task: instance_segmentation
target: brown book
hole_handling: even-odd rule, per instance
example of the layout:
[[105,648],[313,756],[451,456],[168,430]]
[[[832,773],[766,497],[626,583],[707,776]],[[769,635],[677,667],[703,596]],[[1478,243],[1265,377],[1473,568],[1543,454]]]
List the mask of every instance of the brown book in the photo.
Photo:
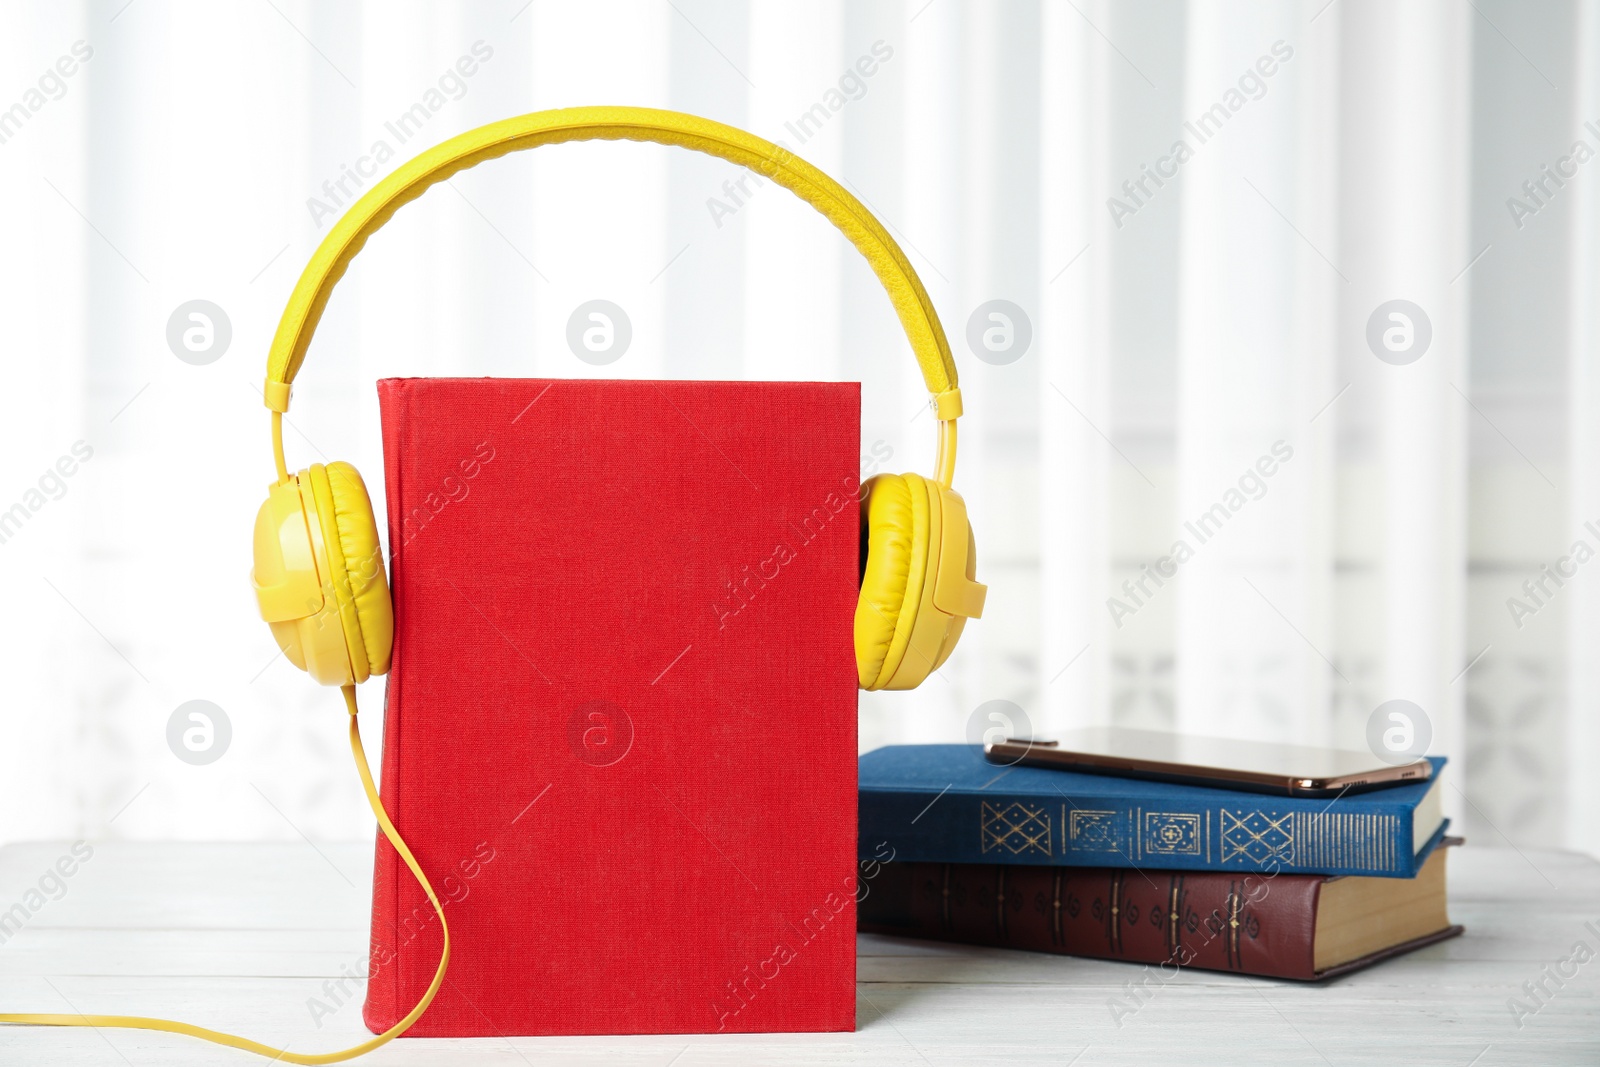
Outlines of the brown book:
[[857,909],[861,931],[1180,967],[1185,966],[1297,980],[1322,980],[1457,935],[1463,927],[1449,923],[1445,871],[1448,848],[1462,839],[1446,837],[1414,878],[1165,871],[1131,869],[887,862],[870,881]]

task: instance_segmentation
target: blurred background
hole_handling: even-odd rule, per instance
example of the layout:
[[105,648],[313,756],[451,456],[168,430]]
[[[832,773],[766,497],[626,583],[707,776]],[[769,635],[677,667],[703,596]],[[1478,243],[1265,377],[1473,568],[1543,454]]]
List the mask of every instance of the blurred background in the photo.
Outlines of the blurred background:
[[[1364,748],[1379,705],[1409,700],[1432,751],[1450,756],[1445,806],[1473,839],[1600,850],[1600,446],[1600,5],[1587,2],[1309,0],[1305,3],[1043,2],[582,3],[14,2],[0,3],[0,543],[0,838],[335,838],[371,832],[344,744],[340,704],[279,657],[249,593],[247,532],[272,471],[259,388],[272,329],[299,271],[344,205],[407,157],[478,124],[547,107],[623,102],[697,112],[776,140],[839,178],[886,221],[924,278],[956,348],[966,403],[958,487],[972,507],[989,607],[940,674],[913,693],[863,695],[860,744],[963,739],[997,706],[1043,730],[1105,722]],[[722,162],[656,146],[603,143],[524,153],[459,175],[400,212],[338,288],[297,388],[287,443],[291,466],[340,457],[367,471],[382,515],[375,378],[398,375],[861,379],[864,464],[928,471],[934,434],[921,383],[887,300],[847,242],[794,198]],[[622,307],[633,329],[624,357],[599,369],[575,358],[564,333],[573,308],[596,298]],[[168,723],[188,700],[210,701],[226,719],[225,752],[202,766],[173,757]]]

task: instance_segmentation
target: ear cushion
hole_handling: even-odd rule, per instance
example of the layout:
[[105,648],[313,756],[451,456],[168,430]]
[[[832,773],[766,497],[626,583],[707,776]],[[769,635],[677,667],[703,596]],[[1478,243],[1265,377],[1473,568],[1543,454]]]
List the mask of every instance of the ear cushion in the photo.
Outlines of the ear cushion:
[[[389,670],[394,626],[392,605],[372,506],[362,478],[353,466],[344,462],[333,462],[325,468],[331,498],[336,539],[342,555],[348,589],[340,589],[341,598],[348,596],[358,624],[360,644],[365,653],[368,674],[381,675]],[[357,650],[352,646],[352,659]]]
[[927,505],[920,477],[885,474],[869,480],[861,508],[866,544],[866,554],[854,626],[859,685],[864,689],[880,688],[895,674],[906,651],[926,569],[928,533]]

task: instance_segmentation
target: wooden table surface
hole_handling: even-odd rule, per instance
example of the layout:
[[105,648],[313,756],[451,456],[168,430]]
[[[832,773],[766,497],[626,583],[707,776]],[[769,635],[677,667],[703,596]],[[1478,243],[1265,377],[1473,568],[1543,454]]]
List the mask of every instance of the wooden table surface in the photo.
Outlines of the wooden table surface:
[[[1076,1064],[1434,1064],[1456,1066],[1600,1064],[1600,862],[1561,852],[1466,847],[1451,855],[1451,915],[1468,929],[1464,936],[1362,972],[1316,986],[1195,971],[1161,982],[1133,1014],[1114,1018],[1112,998],[1135,1004],[1124,985],[1144,975],[1141,966],[860,935],[856,1034],[399,1040],[359,1063],[491,1066],[531,1064],[717,1065],[776,1064]],[[207,1025],[304,1052],[337,1049],[365,1038],[357,998],[317,1027],[306,1005],[328,978],[364,965],[372,849],[369,845],[104,843],[13,933],[0,929],[0,1010],[158,1015]],[[0,1027],[0,1064],[247,1065],[265,1060],[175,1036],[133,1031]],[[65,843],[28,843],[0,848],[0,919],[69,851]],[[1552,994],[1541,1007],[1522,987],[1542,980]],[[1517,1023],[1509,1003],[1514,996],[1536,1012]]]

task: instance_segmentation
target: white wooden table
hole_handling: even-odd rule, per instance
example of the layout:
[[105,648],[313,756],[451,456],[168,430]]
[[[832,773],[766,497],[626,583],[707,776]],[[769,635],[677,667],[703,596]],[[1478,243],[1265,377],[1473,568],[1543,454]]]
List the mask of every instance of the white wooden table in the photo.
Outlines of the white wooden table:
[[[1192,971],[1170,980],[1119,1027],[1109,1005],[1142,970],[1139,966],[860,935],[857,1032],[853,1034],[557,1039],[399,1040],[360,1063],[488,1066],[557,1063],[605,1065],[886,1064],[1274,1064],[1600,1065],[1600,864],[1589,856],[1468,846],[1451,854],[1451,918],[1467,926],[1466,936],[1318,987]],[[96,844],[93,855],[0,946],[0,1004],[4,1010],[172,1016],[307,1052],[339,1048],[365,1038],[357,998],[317,1028],[306,1005],[328,979],[364,962],[371,855],[370,845]],[[142,1032],[0,1027],[0,1064],[249,1065],[263,1060],[179,1037]],[[0,848],[0,917],[68,851],[60,842]],[[1550,1000],[1518,1029],[1507,1003],[1544,970],[1570,957],[1579,940],[1597,952]]]

